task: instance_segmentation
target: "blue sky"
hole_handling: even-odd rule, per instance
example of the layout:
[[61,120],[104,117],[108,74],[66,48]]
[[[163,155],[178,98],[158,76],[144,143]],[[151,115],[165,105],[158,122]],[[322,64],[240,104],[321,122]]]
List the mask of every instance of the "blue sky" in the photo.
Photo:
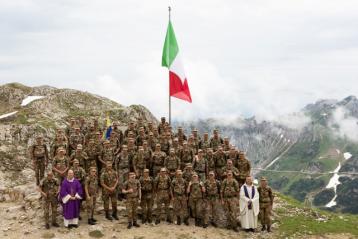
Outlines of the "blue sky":
[[167,70],[161,67],[161,54],[167,23],[167,5],[173,6],[172,19],[192,94],[193,105],[173,98],[173,118],[178,119],[192,119],[198,117],[220,117],[253,116],[269,119],[298,110],[307,104],[322,98],[343,98],[349,95],[358,95],[358,2],[353,0],[275,0],[257,0],[167,1],[105,0],[101,1],[75,0],[50,1],[46,0],[13,0],[0,2],[0,83],[19,82],[32,86],[47,85],[63,88],[74,88],[106,96],[124,105],[141,104],[149,108],[156,116],[167,115],[168,89]]

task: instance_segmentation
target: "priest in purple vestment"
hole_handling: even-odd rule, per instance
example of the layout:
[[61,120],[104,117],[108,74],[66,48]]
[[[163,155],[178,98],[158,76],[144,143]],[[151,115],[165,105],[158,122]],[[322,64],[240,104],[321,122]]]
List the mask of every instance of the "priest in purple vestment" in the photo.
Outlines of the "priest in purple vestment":
[[61,186],[60,195],[60,199],[62,203],[63,209],[64,222],[64,226],[68,228],[74,227],[78,227],[78,223],[80,210],[80,203],[83,196],[83,190],[81,185],[79,181],[74,178],[74,172],[70,169],[67,174],[67,178],[64,179]]

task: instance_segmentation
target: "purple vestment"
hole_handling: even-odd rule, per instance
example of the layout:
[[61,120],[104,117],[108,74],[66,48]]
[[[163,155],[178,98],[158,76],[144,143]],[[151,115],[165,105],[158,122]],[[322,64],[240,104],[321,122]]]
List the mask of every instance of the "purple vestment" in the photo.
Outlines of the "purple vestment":
[[[77,179],[69,180],[65,178],[62,183],[60,193],[60,198],[62,202],[64,219],[69,220],[74,219],[79,217],[80,209],[80,199],[83,198],[83,192],[82,187],[80,183]],[[75,196],[77,200],[68,200],[69,196]]]

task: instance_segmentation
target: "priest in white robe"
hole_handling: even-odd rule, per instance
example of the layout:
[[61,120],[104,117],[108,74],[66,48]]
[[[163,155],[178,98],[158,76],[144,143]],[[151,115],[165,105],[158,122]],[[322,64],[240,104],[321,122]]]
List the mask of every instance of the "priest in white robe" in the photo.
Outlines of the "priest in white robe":
[[253,185],[253,181],[251,176],[248,176],[244,185],[243,184],[240,190],[240,215],[241,227],[247,231],[251,231],[254,232],[258,225],[259,203],[259,194],[256,187]]

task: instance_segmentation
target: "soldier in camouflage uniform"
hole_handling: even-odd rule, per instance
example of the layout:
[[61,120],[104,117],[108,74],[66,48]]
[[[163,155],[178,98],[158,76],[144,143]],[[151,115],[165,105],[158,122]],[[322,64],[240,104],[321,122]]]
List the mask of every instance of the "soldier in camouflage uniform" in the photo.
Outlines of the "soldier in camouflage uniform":
[[219,180],[223,180],[224,175],[224,168],[226,165],[226,157],[221,146],[218,146],[217,150],[214,154],[215,162],[215,169],[217,177]]
[[180,160],[175,154],[175,152],[173,148],[170,149],[170,153],[166,158],[164,164],[164,165],[167,169],[170,177],[173,179],[176,173],[176,172],[180,167]]
[[122,193],[126,194],[126,208],[128,219],[128,224],[127,228],[130,229],[132,226],[139,227],[141,226],[137,223],[137,209],[139,202],[140,204],[141,196],[141,186],[139,180],[137,180],[134,172],[130,172],[129,174],[129,178],[124,184],[122,189]]
[[164,203],[165,214],[166,212],[166,218],[167,222],[172,223],[172,220],[170,214],[169,205],[172,198],[171,189],[171,181],[169,176],[168,176],[165,168],[161,168],[160,172],[156,178],[155,179],[155,184],[154,182],[155,188],[156,197],[157,211],[157,218],[155,222],[155,224],[159,224],[160,223],[161,215],[163,205]]
[[161,169],[162,168],[164,167],[164,163],[166,156],[166,154],[165,153],[161,151],[161,145],[157,143],[156,148],[152,155],[153,170],[153,174],[155,178],[156,177]]
[[99,172],[102,173],[102,171],[106,166],[106,165],[109,161],[112,165],[113,167],[115,159],[113,148],[112,150],[110,143],[110,141],[109,140],[105,140],[103,144],[103,148],[101,152],[98,157],[98,159],[101,163],[101,164],[97,166],[102,166],[100,167],[99,168]]
[[218,149],[218,147],[222,145],[223,144],[223,140],[222,139],[219,135],[219,133],[217,129],[214,129],[213,132],[213,136],[210,140],[210,148],[212,148],[215,153]]
[[193,162],[194,158],[194,152],[189,147],[187,143],[188,142],[183,142],[183,147],[180,154],[181,170],[183,170],[184,169],[186,164],[189,163],[191,164]]
[[77,159],[79,162],[79,166],[83,168],[84,169],[88,167],[87,165],[88,163],[88,158],[87,154],[83,151],[83,147],[82,144],[78,144],[76,150],[71,154],[70,159],[70,164],[72,165],[74,160]]
[[116,132],[116,137],[117,137],[119,142],[119,146],[121,146],[123,143],[123,138],[124,136],[122,131],[119,127],[119,123],[116,121],[112,123],[114,124],[113,125],[112,132]]
[[140,127],[139,130],[139,134],[136,139],[136,146],[141,146],[143,145],[143,141],[147,139],[146,134],[145,136],[145,131],[143,127]]
[[39,189],[42,195],[43,201],[44,213],[46,230],[50,228],[49,217],[49,211],[51,206],[52,226],[57,227],[59,227],[59,225],[56,221],[57,213],[57,207],[58,203],[57,196],[59,192],[59,184],[58,180],[54,178],[52,171],[48,171],[47,176],[47,177],[42,180]]
[[89,168],[92,167],[98,168],[97,167],[97,162],[98,156],[100,152],[100,150],[95,144],[95,143],[94,139],[90,139],[86,147],[85,151],[88,158],[85,170],[87,174],[89,172]]
[[271,188],[267,185],[267,181],[265,177],[262,177],[260,181],[260,185],[257,190],[258,190],[259,194],[260,215],[260,219],[262,227],[262,231],[266,230],[266,226],[268,232],[271,232],[271,214],[273,203],[274,196]]
[[238,182],[234,179],[232,171],[228,171],[227,174],[227,178],[222,182],[221,193],[222,203],[224,206],[225,211],[228,221],[228,229],[233,229],[234,231],[238,231],[237,224],[237,220],[238,200],[239,192],[240,190]]
[[152,152],[149,146],[148,147],[148,143],[145,139],[145,141],[143,141],[143,145],[144,157],[146,164],[146,169],[147,169],[151,170],[152,166]]
[[58,148],[61,147],[65,149],[66,150],[66,154],[68,154],[68,146],[66,142],[65,143],[63,135],[56,135],[56,139],[55,140],[51,146],[50,155],[52,160],[55,156]]
[[139,146],[138,151],[135,155],[133,159],[133,167],[137,177],[139,178],[143,175],[143,171],[146,167],[146,163],[145,159],[144,150],[142,146]]
[[211,148],[207,148],[205,157],[206,157],[208,165],[208,171],[214,171],[215,173],[215,160],[214,156],[213,151]]
[[240,151],[239,154],[239,159],[237,163],[238,164],[237,167],[239,171],[239,179],[238,181],[240,189],[241,187],[245,182],[246,180],[246,177],[250,175],[251,168],[251,164],[250,163],[245,157],[245,153],[242,151]]
[[209,173],[209,177],[204,183],[206,191],[205,198],[206,198],[206,202],[205,219],[204,225],[208,225],[209,221],[214,227],[217,227],[216,220],[217,222],[217,210],[219,202],[220,196],[220,181],[216,180],[214,171],[210,171]]
[[204,197],[203,196],[205,192],[205,187],[203,183],[199,179],[198,175],[196,173],[192,175],[192,180],[189,182],[187,190],[189,200],[188,200],[191,211],[195,220],[195,226],[202,226],[202,220],[204,219],[203,215],[204,201],[203,202]]
[[[104,208],[106,216],[106,219],[111,220],[113,219],[118,220],[117,213],[117,196],[118,176],[116,171],[112,169],[112,163],[108,162],[105,169],[102,173],[100,179],[100,183],[102,187],[102,198],[104,202]],[[112,216],[110,215],[109,210],[109,200],[111,200],[112,206]]]
[[173,199],[173,203],[174,213],[176,217],[177,221],[177,225],[181,225],[181,220],[184,220],[184,224],[189,225],[188,218],[187,198],[186,194],[187,184],[183,177],[182,176],[182,172],[179,168],[176,172],[175,178],[173,179],[171,184]]
[[183,129],[182,127],[178,127],[177,134],[175,136],[177,139],[178,137],[179,145],[183,145],[184,141],[188,140],[187,139],[186,135],[184,134]]
[[70,151],[69,154],[72,155],[72,152],[76,150],[77,149],[77,145],[79,144],[83,145],[84,143],[84,137],[80,130],[81,129],[77,126],[76,125],[74,133],[71,134],[69,140]]
[[98,192],[98,188],[97,171],[96,167],[91,167],[89,170],[89,174],[86,178],[85,183],[85,188],[84,186],[85,191],[87,208],[88,222],[89,225],[94,225],[97,221],[94,217],[94,213],[96,205],[96,201]]
[[193,174],[195,174],[195,172],[194,171],[191,163],[187,163],[184,170],[183,175],[183,177],[188,184],[192,179]]
[[193,167],[194,171],[198,174],[201,181],[204,182],[206,179],[206,175],[208,175],[208,166],[207,161],[204,157],[203,155],[203,151],[200,149],[199,148],[198,154],[195,158],[193,163]]
[[201,138],[198,134],[198,130],[196,128],[192,130],[192,133],[193,143],[195,146],[195,152],[199,152],[198,151],[200,147]]
[[121,190],[124,183],[128,178],[128,174],[130,170],[131,161],[130,157],[128,153],[128,150],[126,145],[123,145],[122,147],[122,151],[118,156],[116,164],[118,166],[116,166],[119,178],[119,183],[118,185],[120,189],[119,191],[120,191],[119,199],[122,200],[124,197]]
[[31,147],[30,152],[34,170],[35,170],[36,181],[36,185],[39,185],[41,179],[44,178],[45,169],[47,166],[49,157],[47,147],[43,142],[43,139],[41,135],[40,135],[36,137],[36,143]]
[[57,153],[53,160],[53,165],[52,169],[54,173],[60,184],[61,184],[69,168],[69,159],[65,154],[65,149],[63,148],[58,148]]
[[230,158],[229,160],[228,158],[226,166],[223,169],[223,176],[226,177],[228,171],[231,171],[232,172],[235,179],[238,180],[239,176],[239,172],[237,168],[235,167],[234,166],[233,162]]
[[166,124],[166,119],[165,117],[161,117],[161,122],[158,127],[158,130],[159,134],[163,134],[165,132]]
[[199,148],[203,150],[205,154],[206,152],[207,154],[207,149],[210,148],[209,134],[206,131],[203,136],[203,140],[202,138],[199,143]]
[[152,212],[153,204],[154,198],[153,200],[154,188],[154,180],[150,177],[149,173],[149,169],[144,169],[143,175],[140,179],[141,189],[141,201],[140,205],[142,209],[142,222],[143,224],[147,222],[150,223],[152,222]]
[[148,135],[147,141],[149,148],[153,151],[155,151],[156,145],[158,142],[158,141],[154,136],[153,132],[149,132],[149,137]]

